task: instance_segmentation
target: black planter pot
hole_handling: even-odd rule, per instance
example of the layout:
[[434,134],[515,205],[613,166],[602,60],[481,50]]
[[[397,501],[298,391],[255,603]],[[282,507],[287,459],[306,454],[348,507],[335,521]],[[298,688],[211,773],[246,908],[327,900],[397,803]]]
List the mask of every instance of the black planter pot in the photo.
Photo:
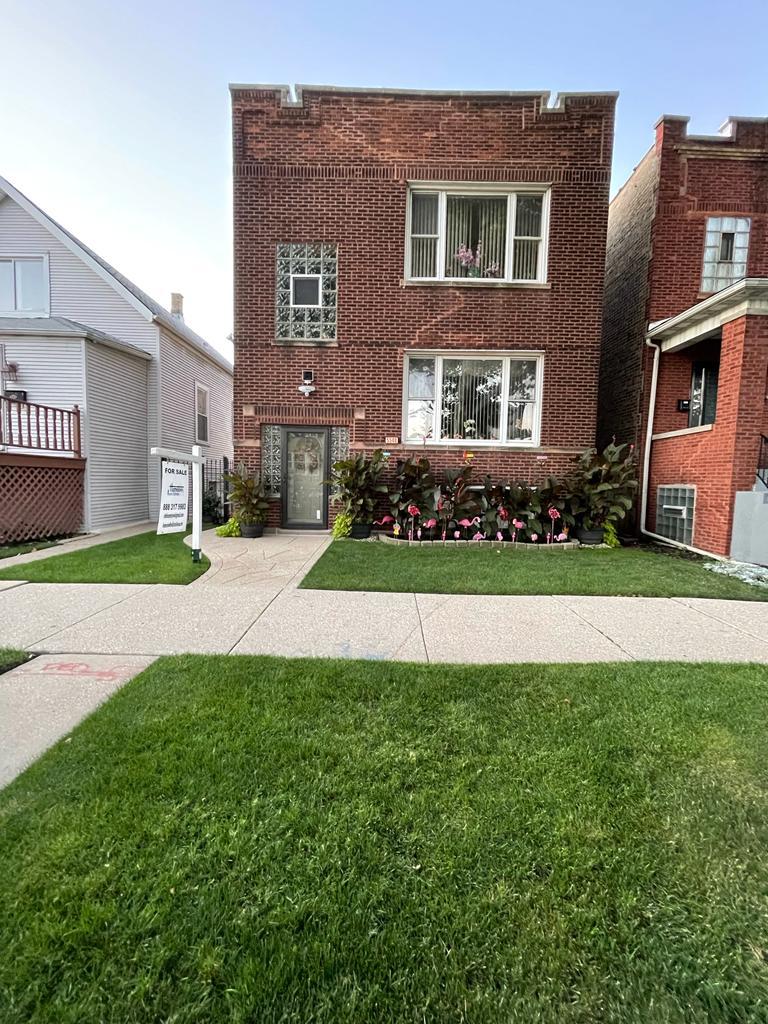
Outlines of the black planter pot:
[[372,523],[352,522],[350,536],[353,539],[367,539],[371,536]]
[[603,543],[604,537],[604,530],[602,527],[592,529],[578,528],[576,531],[576,538],[581,544],[588,545],[598,545]]
[[240,526],[241,536],[244,538],[259,538],[263,536],[264,528],[264,523],[241,523]]

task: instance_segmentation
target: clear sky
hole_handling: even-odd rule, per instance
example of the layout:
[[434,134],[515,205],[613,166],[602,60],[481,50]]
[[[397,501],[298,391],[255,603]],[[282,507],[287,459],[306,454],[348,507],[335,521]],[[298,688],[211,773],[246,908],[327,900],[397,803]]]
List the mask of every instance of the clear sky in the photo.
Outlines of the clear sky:
[[229,82],[303,83],[424,88],[575,91],[619,89],[613,187],[620,185],[652,142],[654,122],[662,112],[691,115],[691,131],[714,134],[728,115],[768,116],[768,0],[683,0],[504,2],[469,0],[356,2],[141,0],[123,3],[89,0],[0,0],[0,38],[4,76],[0,104],[0,173],[155,298],[168,306],[171,290],[184,293],[186,321],[226,354],[232,325]]

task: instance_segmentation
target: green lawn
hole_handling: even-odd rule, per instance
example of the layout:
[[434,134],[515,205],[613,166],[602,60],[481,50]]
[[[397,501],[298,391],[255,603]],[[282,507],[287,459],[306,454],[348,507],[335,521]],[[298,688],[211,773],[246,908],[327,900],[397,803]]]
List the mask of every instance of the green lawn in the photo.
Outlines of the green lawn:
[[183,534],[169,534],[158,536],[152,531],[130,537],[20,565],[0,569],[0,579],[19,579],[34,582],[59,583],[145,583],[188,584],[201,575],[210,565],[205,555],[200,563],[194,564],[191,558],[191,549],[183,543]]
[[159,660],[0,794],[0,1014],[3,1024],[298,1022],[341,1024],[476,1022],[480,1024],[700,1024],[765,1021],[768,1015],[768,671],[765,667],[652,664],[470,667],[340,661],[190,656]]
[[38,541],[26,543],[0,546],[0,559],[8,558],[38,550],[44,549],[58,545],[59,541]]
[[22,650],[12,648],[0,647],[0,674],[1,674],[29,660],[30,654]]
[[512,595],[549,594],[729,598],[768,601],[768,589],[751,586],[740,581],[706,571],[701,560],[643,547],[547,552],[485,546],[480,550],[457,547],[423,547],[343,540],[333,542],[300,584],[309,589]]

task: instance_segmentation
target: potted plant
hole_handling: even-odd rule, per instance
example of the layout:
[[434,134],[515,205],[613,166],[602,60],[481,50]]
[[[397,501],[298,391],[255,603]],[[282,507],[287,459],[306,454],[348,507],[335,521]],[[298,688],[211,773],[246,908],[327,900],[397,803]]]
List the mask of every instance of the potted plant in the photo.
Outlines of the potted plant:
[[263,482],[258,474],[251,474],[242,462],[233,473],[224,475],[231,489],[227,499],[232,502],[235,518],[239,524],[241,537],[256,538],[262,536],[269,506]]
[[582,544],[599,544],[603,542],[606,525],[624,518],[631,508],[638,485],[634,447],[626,444],[617,446],[611,442],[600,454],[594,449],[585,451],[577,460],[577,470],[564,484],[564,490],[569,492],[567,502],[577,524],[576,537]]
[[331,482],[336,493],[334,498],[342,504],[342,514],[349,517],[349,535],[354,539],[366,539],[370,536],[375,508],[380,495],[386,495],[388,490],[386,485],[379,480],[386,465],[386,457],[381,449],[376,449],[369,458],[362,453],[333,464]]

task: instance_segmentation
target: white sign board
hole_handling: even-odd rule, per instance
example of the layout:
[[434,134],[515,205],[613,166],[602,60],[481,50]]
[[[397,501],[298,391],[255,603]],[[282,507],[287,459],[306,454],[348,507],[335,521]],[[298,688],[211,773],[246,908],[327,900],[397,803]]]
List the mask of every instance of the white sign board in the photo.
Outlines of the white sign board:
[[160,508],[157,531],[158,535],[185,531],[187,527],[188,516],[189,468],[188,463],[165,461],[163,465]]

